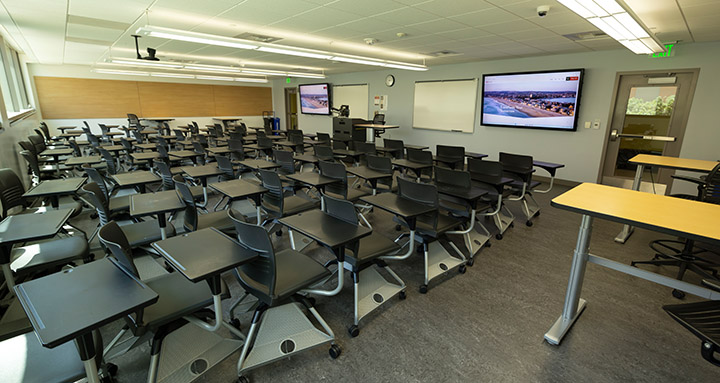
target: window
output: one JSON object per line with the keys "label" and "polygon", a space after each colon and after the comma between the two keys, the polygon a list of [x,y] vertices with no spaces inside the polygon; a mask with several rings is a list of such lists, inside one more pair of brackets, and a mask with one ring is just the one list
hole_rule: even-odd
{"label": "window", "polygon": [[0,37],[0,89],[4,103],[6,109],[10,118],[18,115],[32,108],[29,100],[25,78],[22,72],[22,67],[19,54],[15,49],[8,45]]}

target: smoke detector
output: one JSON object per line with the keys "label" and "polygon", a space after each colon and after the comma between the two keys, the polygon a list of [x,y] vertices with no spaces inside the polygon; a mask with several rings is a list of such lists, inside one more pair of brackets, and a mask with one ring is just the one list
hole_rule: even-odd
{"label": "smoke detector", "polygon": [[377,39],[373,38],[364,38],[363,41],[368,45],[373,45],[377,43],[378,41]]}

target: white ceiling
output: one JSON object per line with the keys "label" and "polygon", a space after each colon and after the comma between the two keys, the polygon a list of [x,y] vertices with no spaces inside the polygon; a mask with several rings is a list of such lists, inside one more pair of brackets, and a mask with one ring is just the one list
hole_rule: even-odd
{"label": "white ceiling", "polygon": [[[514,57],[519,57],[623,48],[620,44],[607,37],[588,41],[572,41],[562,35],[596,31],[593,26],[554,0],[217,0],[208,1],[187,0],[0,0],[0,22],[31,61],[50,64],[92,64],[110,56],[134,58],[134,42],[131,36],[139,26],[150,25],[229,36],[250,32],[281,38],[280,44],[402,61],[432,65]],[[720,40],[720,0],[625,0],[661,41],[699,42]],[[140,43],[142,52],[148,46],[158,49],[158,56],[164,60],[179,60],[210,64],[241,65],[274,69],[321,69],[331,73],[372,70],[367,66],[259,52],[144,37]],[[536,15],[538,5],[551,5],[548,16],[541,18]],[[430,57],[425,54],[445,50],[458,53],[444,57]],[[372,46],[363,43],[363,38],[375,38],[379,42]],[[397,37],[401,31],[406,37]]]}

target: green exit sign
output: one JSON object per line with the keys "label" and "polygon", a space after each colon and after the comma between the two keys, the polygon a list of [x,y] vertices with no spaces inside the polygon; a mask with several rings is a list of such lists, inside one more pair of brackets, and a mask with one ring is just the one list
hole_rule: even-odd
{"label": "green exit sign", "polygon": [[674,44],[666,44],[665,46],[667,50],[667,52],[656,53],[651,55],[652,58],[662,58],[667,57],[674,56],[675,51],[673,50]]}
{"label": "green exit sign", "polygon": [[290,84],[291,82],[291,78],[289,77],[286,78],[286,83]]}

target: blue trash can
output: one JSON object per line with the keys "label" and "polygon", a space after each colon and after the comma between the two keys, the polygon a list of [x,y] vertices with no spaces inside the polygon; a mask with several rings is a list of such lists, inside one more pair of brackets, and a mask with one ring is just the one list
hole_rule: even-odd
{"label": "blue trash can", "polygon": [[[271,119],[272,123],[272,130],[274,131],[279,131],[280,129],[280,118],[279,118],[276,117]],[[279,133],[275,132],[274,135],[279,135],[277,134]]]}

